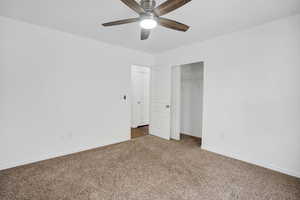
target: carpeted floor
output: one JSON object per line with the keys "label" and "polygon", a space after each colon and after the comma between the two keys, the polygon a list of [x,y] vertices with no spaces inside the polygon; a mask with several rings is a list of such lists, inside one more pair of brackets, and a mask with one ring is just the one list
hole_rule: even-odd
{"label": "carpeted floor", "polygon": [[119,200],[213,200],[223,199],[230,200],[236,199],[251,200],[257,199],[280,200],[300,200],[300,179],[281,174],[276,172],[201,150],[193,140],[184,140],[180,142],[168,141],[152,136],[144,136],[119,144],[36,163],[11,169],[0,171],[0,200],[13,200],[17,199],[28,200]]}

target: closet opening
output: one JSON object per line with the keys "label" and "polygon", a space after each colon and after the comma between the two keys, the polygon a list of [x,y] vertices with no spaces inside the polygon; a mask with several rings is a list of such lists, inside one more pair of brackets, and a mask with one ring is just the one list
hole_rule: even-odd
{"label": "closet opening", "polygon": [[201,147],[202,141],[202,126],[203,118],[202,120],[203,112],[203,92],[204,62],[198,62],[196,63],[186,64],[172,67],[172,96],[171,103],[172,101],[171,114],[171,138],[187,144],[194,144]]}

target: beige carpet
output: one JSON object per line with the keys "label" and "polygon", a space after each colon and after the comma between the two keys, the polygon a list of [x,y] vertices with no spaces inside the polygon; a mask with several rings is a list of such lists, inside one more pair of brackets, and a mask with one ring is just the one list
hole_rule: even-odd
{"label": "beige carpet", "polygon": [[282,200],[286,199],[293,200],[300,199],[300,180],[296,178],[285,175],[259,167],[201,150],[191,141],[185,140],[181,142],[163,140],[153,136],[145,136],[123,143],[54,159],[6,170],[0,172],[0,200],[13,200],[17,199],[28,200],[105,200],[196,200],[241,199],[250,200],[255,199]]}

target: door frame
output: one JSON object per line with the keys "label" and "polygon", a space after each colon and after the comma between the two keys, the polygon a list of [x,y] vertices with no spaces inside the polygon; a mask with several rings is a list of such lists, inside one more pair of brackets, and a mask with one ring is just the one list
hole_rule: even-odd
{"label": "door frame", "polygon": [[170,115],[171,113],[170,122],[170,129],[171,127],[170,133],[170,137],[171,139],[180,140],[180,136],[181,116],[180,117],[181,111],[181,65],[175,65],[177,66],[172,66],[171,71],[171,110]]}
{"label": "door frame", "polygon": [[[138,64],[132,64],[130,67],[130,93],[129,97],[130,111],[130,128],[136,128],[139,126],[132,126],[132,118],[133,100],[133,95],[132,78],[132,70],[134,66],[138,67],[142,67],[150,69],[149,70],[149,83],[148,100],[148,115],[149,125],[150,127],[151,119],[150,121],[151,109],[151,101],[150,103],[151,97],[151,76],[152,68],[153,67],[144,65]],[[131,130],[130,132],[130,139],[131,137]]]}
{"label": "door frame", "polygon": [[[204,117],[204,113],[205,97],[204,99],[205,89],[206,76],[205,74],[206,70],[204,61],[198,61],[194,62],[191,62],[183,64],[176,65],[172,65],[171,68],[171,117],[171,121],[170,128],[171,126],[170,134],[170,138],[176,140],[180,140],[180,134],[181,114],[181,67],[185,65],[197,63],[202,63],[203,67],[203,78],[202,85],[203,83],[202,98],[202,142],[203,144],[204,130],[203,125],[204,120],[203,115]],[[204,145],[201,145],[201,149],[202,147]]]}

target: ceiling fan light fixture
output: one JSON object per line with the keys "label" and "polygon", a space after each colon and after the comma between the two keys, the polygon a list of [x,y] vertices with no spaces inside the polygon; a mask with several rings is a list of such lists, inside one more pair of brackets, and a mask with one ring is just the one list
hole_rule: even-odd
{"label": "ceiling fan light fixture", "polygon": [[157,25],[157,21],[153,19],[149,18],[150,19],[142,19],[140,23],[140,26],[144,29],[152,29],[156,27]]}

